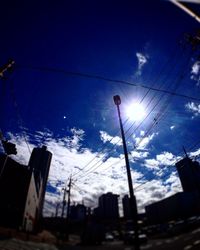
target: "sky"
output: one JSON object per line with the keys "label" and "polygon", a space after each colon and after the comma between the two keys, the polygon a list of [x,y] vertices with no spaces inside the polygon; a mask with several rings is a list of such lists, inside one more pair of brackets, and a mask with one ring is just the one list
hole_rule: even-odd
{"label": "sky", "polygon": [[[1,24],[0,55],[0,65],[3,66],[10,58],[16,62],[12,72],[5,72],[5,80],[0,79],[1,93],[0,103],[1,130],[5,138],[16,144],[18,155],[12,157],[23,164],[27,164],[33,147],[45,145],[53,155],[45,198],[44,211],[45,216],[54,214],[56,205],[62,201],[64,187],[68,184],[70,176],[72,176],[71,204],[82,203],[93,208],[98,205],[98,196],[109,191],[120,195],[119,201],[128,191],[126,171],[117,110],[112,97],[119,94],[121,98],[120,109],[126,140],[134,188],[139,212],[143,212],[145,206],[182,190],[175,166],[175,162],[184,157],[183,145],[190,157],[197,160],[200,153],[200,70],[199,45],[195,46],[190,43],[188,38],[198,36],[199,22],[167,0],[117,1],[111,0],[37,1],[10,1],[1,3],[0,16]],[[200,16],[200,4],[187,2],[184,4]],[[130,110],[132,103],[140,103],[137,107]]]}

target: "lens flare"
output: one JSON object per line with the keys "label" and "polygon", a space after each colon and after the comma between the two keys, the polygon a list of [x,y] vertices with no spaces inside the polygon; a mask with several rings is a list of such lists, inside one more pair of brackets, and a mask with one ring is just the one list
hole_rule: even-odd
{"label": "lens flare", "polygon": [[138,121],[142,120],[142,119],[145,115],[145,111],[143,106],[141,105],[143,104],[137,103],[132,103],[131,105],[126,108],[126,113],[130,120],[131,119],[133,121]]}

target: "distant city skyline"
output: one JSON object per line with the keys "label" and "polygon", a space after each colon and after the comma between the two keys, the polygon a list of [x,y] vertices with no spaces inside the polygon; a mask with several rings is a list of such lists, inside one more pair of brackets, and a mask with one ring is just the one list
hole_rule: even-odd
{"label": "distant city skyline", "polygon": [[[45,199],[44,214],[49,215],[55,212],[56,203],[62,202],[63,192],[72,174],[71,202],[83,203],[89,207],[95,208],[98,204],[98,197],[105,193],[110,192],[121,195],[119,200],[128,193],[128,186],[120,131],[116,108],[113,102],[113,96],[120,95],[122,102],[120,107],[124,126],[135,193],[138,203],[138,209],[141,213],[146,205],[165,198],[182,190],[175,166],[176,162],[184,156],[183,145],[190,157],[199,161],[200,143],[198,136],[200,131],[200,97],[199,26],[196,20],[170,2],[165,0],[155,1],[144,0],[140,1],[87,1],[59,2],[39,1],[17,2],[12,0],[3,2],[0,11],[3,37],[0,42],[0,68],[11,59],[15,61],[13,71],[6,75],[6,80],[0,80],[1,95],[0,112],[1,121],[0,128],[5,138],[16,144],[18,154],[12,158],[27,166],[32,148],[44,145],[53,153]],[[200,15],[200,4],[186,3],[196,14]],[[133,105],[135,111],[129,109]]]}

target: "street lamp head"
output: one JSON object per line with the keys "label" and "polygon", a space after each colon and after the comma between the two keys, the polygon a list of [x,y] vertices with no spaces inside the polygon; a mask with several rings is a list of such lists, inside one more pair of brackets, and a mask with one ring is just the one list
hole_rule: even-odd
{"label": "street lamp head", "polygon": [[117,96],[113,96],[113,99],[116,106],[117,104],[117,106],[121,104],[121,100],[119,95],[115,95]]}

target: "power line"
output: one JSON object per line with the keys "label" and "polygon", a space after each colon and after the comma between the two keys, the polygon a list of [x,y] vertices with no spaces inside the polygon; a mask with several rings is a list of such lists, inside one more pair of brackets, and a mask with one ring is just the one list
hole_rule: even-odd
{"label": "power line", "polygon": [[22,119],[20,113],[19,107],[17,103],[14,91],[14,87],[12,81],[10,81],[10,91],[13,102],[14,107],[17,115],[18,123],[21,130],[22,128],[22,135],[26,144],[30,155],[31,155],[31,151],[27,138],[26,133],[23,129],[22,122],[23,124]]}
{"label": "power line", "polygon": [[152,87],[141,84],[134,83],[129,81],[116,79],[109,78],[102,76],[78,72],[69,71],[62,69],[53,68],[45,67],[27,66],[19,66],[22,68],[28,68],[34,70],[44,71],[57,73],[61,73],[67,75],[77,76],[79,77],[95,79],[105,81],[114,83],[118,83],[134,87],[138,87],[142,88],[147,89],[158,92],[162,92],[166,94],[168,94],[179,97],[193,100],[199,102],[200,102],[200,98],[194,97],[184,94],[171,91],[164,89],[159,89],[155,87]]}
{"label": "power line", "polygon": [[[167,99],[164,104],[160,111],[161,112],[158,112],[157,116],[154,120],[152,124],[144,135],[137,144],[135,144],[134,148],[136,149],[142,141],[149,133],[154,126],[157,125],[159,118],[161,119],[161,116],[162,118],[164,112],[167,108],[169,104],[169,99]],[[92,172],[91,171],[92,169],[93,173],[97,168],[101,166],[104,162],[103,162],[95,168],[93,167],[102,160],[100,158],[100,160],[82,175],[78,177],[81,178],[85,177]],[[151,110],[145,118],[134,131],[138,129],[140,127],[141,123],[143,123],[148,117],[156,107],[163,98],[165,94],[163,93],[159,99]],[[180,82],[183,78],[182,73],[181,75],[177,77],[177,80],[174,88],[177,88],[180,83]],[[121,158],[117,163],[114,163],[110,166],[109,167],[113,166],[114,164],[118,164],[118,162],[125,158]],[[155,97],[155,94],[154,97],[153,97],[148,105],[151,103],[152,99],[156,98]],[[127,139],[131,137],[130,136],[134,133],[131,133]],[[185,65],[185,67],[188,63],[188,60],[187,60]],[[125,132],[129,131],[129,130],[133,125],[132,126]],[[111,151],[113,148],[112,146]],[[189,57],[188,58],[189,60]],[[109,151],[110,153],[110,150]]]}
{"label": "power line", "polygon": [[[174,162],[170,165],[169,165],[166,167],[165,168],[169,169],[169,167],[174,167],[176,163],[180,161],[182,157],[183,160],[183,156],[182,156],[177,160],[178,159],[174,160]],[[140,187],[146,184],[148,184],[149,181],[153,180],[153,178],[149,180],[148,181],[137,186],[135,189],[136,190]],[[190,151],[196,147],[196,146],[200,144],[200,141],[196,142],[195,144],[189,148]],[[166,178],[168,176],[172,174],[172,172],[168,173],[167,173],[163,176],[162,177],[162,178]],[[182,152],[181,150],[178,154]],[[198,155],[197,156],[197,157],[200,156],[200,154]],[[184,166],[183,164],[182,168]],[[196,157],[195,155],[194,158]],[[138,191],[140,191],[139,189]]]}

